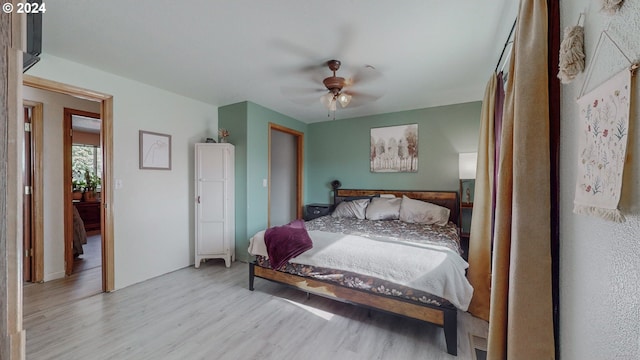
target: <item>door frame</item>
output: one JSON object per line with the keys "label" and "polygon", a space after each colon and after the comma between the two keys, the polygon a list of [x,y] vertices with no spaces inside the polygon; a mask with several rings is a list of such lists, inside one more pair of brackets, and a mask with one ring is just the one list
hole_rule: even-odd
{"label": "door frame", "polygon": [[283,132],[291,135],[296,138],[296,164],[297,168],[296,170],[297,174],[296,179],[297,183],[296,190],[296,218],[298,219],[302,218],[303,214],[303,169],[304,137],[304,133],[286,127],[275,123],[269,122],[268,141],[268,202],[268,227],[271,226],[271,149],[271,134],[272,130]]}
{"label": "door frame", "polygon": [[[111,178],[113,171],[113,96],[111,95],[29,75],[23,74],[23,85],[39,89],[72,96],[88,100],[100,102],[101,132],[101,144],[103,155],[103,174],[101,199],[102,203],[101,212],[102,246],[102,289],[105,293],[115,290],[114,271],[114,243],[113,220],[113,182]],[[71,193],[65,188],[61,190],[65,195],[65,206],[71,206]]]}
{"label": "door frame", "polygon": [[[63,165],[64,203],[64,224],[65,274],[68,276],[73,273],[73,264],[74,260],[73,255],[73,219],[72,186],[72,157],[73,131],[72,116],[77,115],[101,120],[100,114],[76,109],[64,107],[63,134]],[[102,218],[102,198],[101,200],[101,220]]]}
{"label": "door frame", "polygon": [[32,278],[31,282],[42,282],[44,278],[44,216],[43,211],[44,207],[43,194],[44,185],[43,178],[43,103],[24,99],[23,106],[32,108],[31,125],[32,167],[32,219],[32,246],[33,252],[32,256],[33,266]]}

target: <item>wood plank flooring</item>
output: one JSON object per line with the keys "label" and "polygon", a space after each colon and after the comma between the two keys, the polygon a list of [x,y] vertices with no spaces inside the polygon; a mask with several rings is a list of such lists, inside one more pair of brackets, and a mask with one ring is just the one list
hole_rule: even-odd
{"label": "wood plank flooring", "polygon": [[56,307],[73,303],[81,299],[96,295],[102,292],[101,267],[97,267],[74,274],[65,278],[43,283],[26,283],[23,288],[23,316],[25,319],[44,311],[50,310]]}
{"label": "wood plank flooring", "polygon": [[102,265],[101,250],[101,234],[91,235],[87,237],[87,243],[83,245],[83,254],[74,259],[73,268],[72,273],[76,273],[98,267]]}
{"label": "wood plank flooring", "polygon": [[[189,267],[113,292],[48,304],[60,296],[51,293],[60,292],[64,285],[52,285],[39,291],[25,289],[25,311],[24,324],[27,340],[27,359],[321,359],[472,359],[468,334],[487,336],[487,323],[460,311],[458,317],[458,357],[447,354],[442,329],[425,323],[364,309],[315,296],[307,299],[305,293],[257,278],[254,292],[248,290],[248,264],[235,262],[231,268],[226,268],[223,261],[209,260],[198,269]],[[51,282],[63,283],[67,278]]]}

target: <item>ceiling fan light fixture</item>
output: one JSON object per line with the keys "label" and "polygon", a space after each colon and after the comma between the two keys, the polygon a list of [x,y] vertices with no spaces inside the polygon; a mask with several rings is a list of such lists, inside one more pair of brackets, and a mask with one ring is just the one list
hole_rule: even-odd
{"label": "ceiling fan light fixture", "polygon": [[329,109],[331,109],[331,106],[333,102],[335,107],[334,95],[332,93],[328,92],[320,97],[320,100],[323,105]]}
{"label": "ceiling fan light fixture", "polygon": [[[350,103],[352,99],[352,95],[345,91],[351,91],[344,88],[353,85],[353,78],[346,79],[342,77],[336,76],[336,72],[340,69],[341,62],[337,60],[329,60],[326,64],[332,72],[332,76],[327,77],[323,79],[323,83],[327,91],[320,98],[321,103],[328,109],[328,116],[331,117],[332,113],[335,120],[335,114],[337,107],[337,103],[339,103],[341,108],[346,108]],[[371,66],[368,66],[368,68],[375,69]],[[358,106],[363,102],[360,100]]]}
{"label": "ceiling fan light fixture", "polygon": [[344,108],[351,102],[352,96],[348,94],[344,93],[342,93],[338,95],[338,101],[343,109]]}
{"label": "ceiling fan light fixture", "polygon": [[329,110],[334,112],[335,113],[337,106],[336,107],[337,102],[334,96],[331,101],[329,106]]}

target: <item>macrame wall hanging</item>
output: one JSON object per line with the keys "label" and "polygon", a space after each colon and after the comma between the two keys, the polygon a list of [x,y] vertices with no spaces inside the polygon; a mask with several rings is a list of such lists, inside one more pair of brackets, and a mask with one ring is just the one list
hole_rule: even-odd
{"label": "macrame wall hanging", "polygon": [[564,37],[560,45],[559,56],[559,71],[557,76],[563,84],[567,84],[573,81],[573,80],[578,74],[584,70],[585,65],[584,42],[584,28],[580,23],[583,16],[581,12],[576,26],[566,27],[564,33]]}
{"label": "macrame wall hanging", "polygon": [[601,11],[609,15],[614,15],[621,7],[624,1],[625,0],[600,0],[601,4]]}

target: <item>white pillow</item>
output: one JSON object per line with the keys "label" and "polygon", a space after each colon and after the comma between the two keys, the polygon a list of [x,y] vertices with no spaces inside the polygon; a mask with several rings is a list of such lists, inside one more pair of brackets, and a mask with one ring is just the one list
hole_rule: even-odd
{"label": "white pillow", "polygon": [[400,204],[401,206],[402,199],[398,198],[387,198],[377,197],[372,199],[366,210],[366,218],[370,220],[394,220],[399,218]]}
{"label": "white pillow", "polygon": [[331,215],[333,217],[339,217],[352,218],[365,219],[365,210],[369,203],[369,199],[368,198],[364,199],[360,199],[349,201],[344,201],[339,203],[336,208]]}
{"label": "white pillow", "polygon": [[418,223],[442,225],[446,225],[449,219],[450,209],[438,205],[423,201],[413,199],[403,196],[400,208],[399,216],[399,220],[410,223]]}

